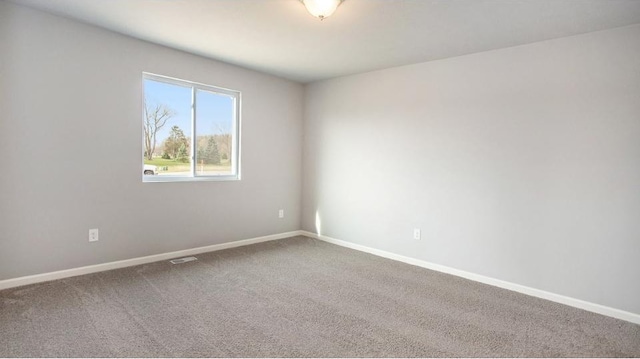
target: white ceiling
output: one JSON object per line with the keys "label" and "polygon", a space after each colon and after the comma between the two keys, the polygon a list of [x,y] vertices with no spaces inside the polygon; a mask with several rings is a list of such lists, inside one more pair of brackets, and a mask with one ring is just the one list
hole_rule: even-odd
{"label": "white ceiling", "polygon": [[140,39],[302,82],[309,82],[338,76],[439,59],[640,23],[640,0],[345,0],[333,16],[321,22],[307,13],[300,0],[12,0],[18,3],[92,24]]}

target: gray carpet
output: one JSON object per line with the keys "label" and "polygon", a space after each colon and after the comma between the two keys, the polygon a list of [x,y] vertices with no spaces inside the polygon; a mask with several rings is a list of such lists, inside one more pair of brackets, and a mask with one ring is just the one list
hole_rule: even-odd
{"label": "gray carpet", "polygon": [[374,256],[303,237],[289,239],[198,255],[199,261],[177,265],[161,262],[0,291],[0,357],[26,356],[33,357],[336,357],[640,357],[640,326],[554,303]]}

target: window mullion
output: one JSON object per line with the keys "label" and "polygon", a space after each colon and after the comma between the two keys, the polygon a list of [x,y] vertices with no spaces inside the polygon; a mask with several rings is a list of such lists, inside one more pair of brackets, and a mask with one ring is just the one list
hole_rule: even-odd
{"label": "window mullion", "polygon": [[[232,126],[232,150],[230,156],[232,159],[232,169],[233,173],[239,175],[239,169],[238,165],[239,161],[239,137],[239,128],[240,124],[238,120],[234,120]],[[234,119],[239,119],[239,97],[233,97],[233,102],[234,108],[233,107],[234,114],[233,112]]]}
{"label": "window mullion", "polygon": [[191,175],[196,178],[196,167],[197,163],[196,152],[196,118],[197,114],[196,109],[196,88],[192,86],[192,100],[191,123],[191,140],[190,153],[191,159],[190,163],[191,171]]}

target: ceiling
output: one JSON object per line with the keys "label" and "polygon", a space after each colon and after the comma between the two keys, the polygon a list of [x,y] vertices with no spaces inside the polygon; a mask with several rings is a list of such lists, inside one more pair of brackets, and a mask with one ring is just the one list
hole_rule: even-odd
{"label": "ceiling", "polygon": [[457,56],[640,23],[640,0],[345,0],[332,17],[321,21],[309,15],[300,0],[11,0],[16,3],[75,19],[140,39],[305,83],[339,76]]}

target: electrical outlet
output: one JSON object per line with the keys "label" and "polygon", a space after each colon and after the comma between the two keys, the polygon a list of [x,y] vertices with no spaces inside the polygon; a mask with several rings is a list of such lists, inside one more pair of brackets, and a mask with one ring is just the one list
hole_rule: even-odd
{"label": "electrical outlet", "polygon": [[278,217],[280,218],[284,218],[284,210],[282,209],[280,209],[278,213]]}
{"label": "electrical outlet", "polygon": [[89,242],[94,242],[99,240],[99,231],[96,227],[96,229],[90,229],[89,232]]}
{"label": "electrical outlet", "polygon": [[418,240],[421,239],[421,230],[418,228],[414,228],[413,235],[414,239]]}

